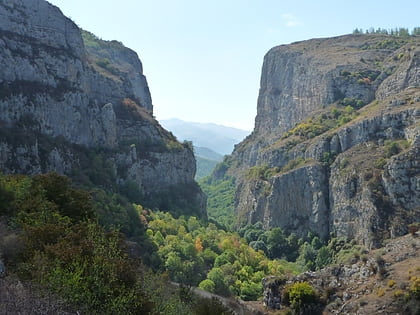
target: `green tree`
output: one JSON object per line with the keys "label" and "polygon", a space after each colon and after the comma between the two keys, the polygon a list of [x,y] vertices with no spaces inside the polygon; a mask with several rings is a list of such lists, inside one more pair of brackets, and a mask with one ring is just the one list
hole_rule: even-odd
{"label": "green tree", "polygon": [[314,270],[316,265],[315,266],[315,261],[317,256],[317,252],[316,251],[309,243],[305,242],[301,247],[300,250],[300,254],[297,260],[300,264],[304,266],[310,270]]}
{"label": "green tree", "polygon": [[267,247],[269,254],[270,258],[280,258],[285,255],[288,251],[289,249],[287,240],[285,235],[281,228],[272,228],[268,233],[267,242]]}
{"label": "green tree", "polygon": [[315,262],[316,268],[317,269],[321,269],[330,264],[331,264],[332,260],[331,254],[327,246],[323,246],[318,250]]}
{"label": "green tree", "polygon": [[300,242],[302,242],[302,241],[295,233],[291,233],[287,238],[288,247],[288,251],[286,255],[287,260],[290,261],[296,261],[296,260],[299,255]]}
{"label": "green tree", "polygon": [[212,280],[208,279],[205,279],[199,283],[199,288],[206,291],[213,293],[215,292],[215,284]]}
{"label": "green tree", "polygon": [[254,301],[258,299],[261,296],[262,292],[262,286],[261,284],[248,281],[242,282],[240,290],[240,298],[245,301]]}
{"label": "green tree", "polygon": [[216,267],[209,271],[209,272],[206,278],[210,280],[214,283],[215,287],[214,292],[221,295],[225,296],[229,296],[230,292],[228,287],[225,281],[225,276],[223,272],[220,268]]}
{"label": "green tree", "polygon": [[417,36],[419,36],[420,34],[420,27],[414,27],[414,29],[412,31],[412,35]]}

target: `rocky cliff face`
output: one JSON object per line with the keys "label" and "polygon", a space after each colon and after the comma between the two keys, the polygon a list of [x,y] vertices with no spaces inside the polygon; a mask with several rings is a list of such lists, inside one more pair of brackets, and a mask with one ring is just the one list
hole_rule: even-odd
{"label": "rocky cliff face", "polygon": [[265,228],[277,226],[305,235],[309,230],[325,238],[331,233],[357,240],[369,246],[379,246],[382,239],[406,233],[406,224],[420,220],[419,120],[420,116],[420,39],[416,37],[405,38],[379,35],[349,35],[328,39],[316,39],[273,48],[265,56],[263,67],[255,128],[252,134],[236,147],[231,157],[231,166],[227,173],[237,178],[236,206],[238,224],[262,222]]}
{"label": "rocky cliff face", "polygon": [[108,42],[100,40],[88,32],[83,32],[57,8],[42,0],[9,0],[0,2],[0,167],[3,172],[32,174],[53,171],[73,176],[77,180],[111,187],[129,187],[141,193],[145,201],[160,193],[174,195],[177,191],[198,212],[205,216],[205,197],[194,181],[195,162],[192,150],[188,145],[181,144],[157,123],[152,115],[152,103],[146,79],[142,72],[142,65],[135,52],[114,41]]}
{"label": "rocky cliff face", "polygon": [[307,282],[313,287],[321,298],[317,305],[307,303],[305,307],[308,314],[417,314],[420,307],[418,301],[415,297],[410,298],[410,283],[414,289],[413,283],[420,272],[412,267],[418,264],[420,253],[420,240],[418,236],[406,235],[389,241],[385,247],[371,251],[360,258],[353,258],[351,264],[341,264],[328,267],[315,272],[307,272],[287,278],[266,277],[263,281],[264,294],[263,302],[268,309],[285,309],[289,303],[285,294],[287,286],[300,282]]}

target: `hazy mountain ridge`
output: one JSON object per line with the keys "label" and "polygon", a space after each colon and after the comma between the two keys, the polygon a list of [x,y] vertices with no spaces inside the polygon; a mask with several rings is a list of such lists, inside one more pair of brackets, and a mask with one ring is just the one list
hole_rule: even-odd
{"label": "hazy mountain ridge", "polygon": [[167,129],[172,132],[175,136],[181,140],[193,141],[194,146],[208,148],[222,155],[229,154],[233,151],[234,145],[238,143],[246,137],[249,133],[248,131],[216,124],[208,123],[189,122],[177,119],[170,119],[166,120],[161,120],[160,123]]}
{"label": "hazy mountain ridge", "polygon": [[197,169],[195,178],[198,180],[206,176],[210,175],[217,164],[223,160],[223,156],[222,155],[207,148],[203,147],[194,147],[194,153],[196,160]]}

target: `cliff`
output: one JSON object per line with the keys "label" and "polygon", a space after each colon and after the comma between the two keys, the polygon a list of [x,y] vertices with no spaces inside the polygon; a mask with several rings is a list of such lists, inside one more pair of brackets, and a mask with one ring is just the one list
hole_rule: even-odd
{"label": "cliff", "polygon": [[289,303],[285,294],[287,286],[294,283],[307,282],[316,290],[320,298],[317,305],[306,305],[306,314],[417,314],[420,310],[420,306],[416,290],[419,281],[420,269],[415,267],[418,263],[420,256],[420,239],[417,234],[402,236],[389,241],[383,248],[374,250],[353,258],[351,263],[331,266],[315,272],[310,271],[288,278],[268,277],[263,280],[264,294],[263,303],[269,309],[285,309]]}
{"label": "cliff", "polygon": [[5,173],[16,173],[33,174],[53,171],[71,176],[80,183],[98,185],[109,189],[121,191],[148,205],[166,209],[181,208],[188,203],[190,211],[205,217],[205,196],[194,181],[195,161],[190,145],[179,143],[173,135],[162,128],[152,115],[153,108],[150,92],[137,54],[116,41],[102,41],[90,33],[82,31],[56,7],[43,0],[12,0],[0,2],[0,168]]}
{"label": "cliff", "polygon": [[235,205],[239,225],[262,221],[265,228],[278,226],[304,236],[309,230],[326,239],[332,234],[349,238],[369,246],[379,246],[383,239],[398,236],[407,232],[407,224],[420,220],[420,157],[419,153],[420,137],[420,38],[413,36],[407,38],[373,34],[369,35],[349,35],[325,39],[316,39],[276,47],[270,50],[264,59],[254,132],[234,149],[227,174],[236,178],[237,187]]}

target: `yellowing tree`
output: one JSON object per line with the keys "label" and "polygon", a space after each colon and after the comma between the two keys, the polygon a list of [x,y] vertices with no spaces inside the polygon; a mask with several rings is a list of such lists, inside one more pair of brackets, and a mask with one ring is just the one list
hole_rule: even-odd
{"label": "yellowing tree", "polygon": [[203,251],[203,247],[202,242],[200,238],[201,237],[197,237],[195,241],[195,247],[197,251],[197,252],[201,253]]}

